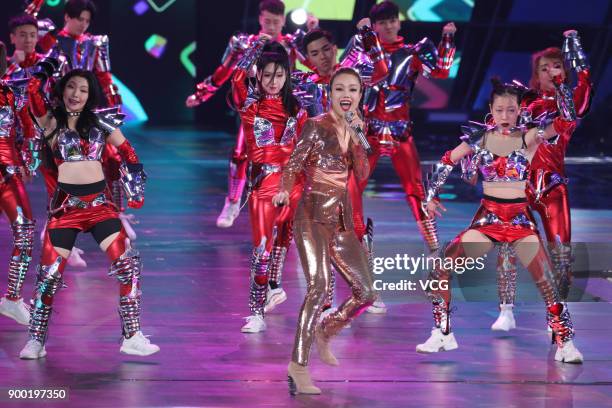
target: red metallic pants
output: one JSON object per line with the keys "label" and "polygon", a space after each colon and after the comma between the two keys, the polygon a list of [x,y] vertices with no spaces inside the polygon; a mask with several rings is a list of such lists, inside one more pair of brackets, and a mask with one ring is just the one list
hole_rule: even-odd
{"label": "red metallic pants", "polygon": [[27,274],[32,254],[34,229],[35,225],[30,204],[21,176],[17,173],[0,180],[0,209],[5,212],[9,221],[12,231],[12,249],[9,261],[8,270],[8,279],[6,297],[11,300],[16,300],[21,298],[21,290]]}
{"label": "red metallic pants", "polygon": [[571,242],[571,220],[567,186],[564,183],[555,187],[536,202],[533,194],[528,190],[527,195],[531,208],[535,209],[540,215],[542,220],[546,236],[548,242],[555,242],[558,235],[562,243],[567,243]]}
{"label": "red metallic pants", "polygon": [[[273,244],[285,247],[289,246],[291,239],[291,229],[290,225],[294,217],[296,209],[300,199],[303,187],[301,182],[296,182],[290,194],[290,204],[279,208],[274,206],[271,199],[277,194],[282,173],[273,173],[263,178],[258,186],[251,194],[249,201],[249,212],[251,221],[253,245],[256,247],[260,245],[264,236],[266,241],[265,250],[270,253]],[[276,242],[273,237],[275,226],[276,228]]]}
{"label": "red metallic pants", "polygon": [[[372,148],[372,152],[368,157],[370,168],[370,177],[373,172],[380,157],[383,156],[390,156],[393,167],[400,179],[401,184],[406,194],[406,199],[416,221],[423,221],[427,219],[426,213],[422,210],[421,203],[425,197],[419,156],[412,136],[391,148],[386,145],[381,145],[379,137],[374,135],[368,135],[368,140]],[[349,182],[349,190],[353,207],[353,215],[356,235],[361,239],[365,233],[365,227],[364,223],[362,195],[367,185],[367,180],[357,183],[353,176]]]}
{"label": "red metallic pants", "polygon": [[17,207],[21,208],[24,217],[32,221],[33,216],[28,196],[22,179],[20,175],[12,175],[4,183],[0,183],[0,207],[6,214],[11,224],[17,219],[18,215]]}
{"label": "red metallic pants", "polygon": [[246,150],[246,140],[242,126],[240,126],[236,140],[236,144],[232,152],[229,165],[228,184],[228,197],[231,202],[236,202],[240,200],[246,183],[246,172],[248,164]]}

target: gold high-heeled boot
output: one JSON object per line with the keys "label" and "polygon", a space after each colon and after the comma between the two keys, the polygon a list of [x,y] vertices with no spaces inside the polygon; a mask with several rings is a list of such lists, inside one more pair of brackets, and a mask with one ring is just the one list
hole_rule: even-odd
{"label": "gold high-heeled boot", "polygon": [[333,366],[338,366],[339,362],[333,354],[330,347],[330,338],[326,337],[323,333],[321,326],[319,325],[315,333],[315,339],[317,347],[319,358],[323,363]]}
{"label": "gold high-heeled boot", "polygon": [[292,361],[289,363],[288,370],[288,375],[289,391],[291,395],[302,394],[321,394],[321,390],[312,383],[309,372],[308,367],[300,365]]}

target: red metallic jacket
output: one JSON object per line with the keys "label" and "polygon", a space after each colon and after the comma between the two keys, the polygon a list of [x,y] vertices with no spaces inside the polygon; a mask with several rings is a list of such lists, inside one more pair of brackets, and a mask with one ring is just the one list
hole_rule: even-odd
{"label": "red metallic jacket", "polygon": [[[545,142],[540,144],[531,162],[531,182],[535,184],[538,176],[539,170],[549,173],[555,173],[565,177],[564,162],[566,150],[573,132],[573,128],[570,132],[561,132],[555,142]],[[573,92],[573,97],[577,116],[580,118],[584,117],[588,111],[593,90],[589,72],[588,70],[578,72],[578,82]],[[523,101],[523,106],[527,108],[531,113],[532,117],[536,117],[545,112],[553,112],[557,111],[557,107],[554,94],[554,90],[550,92],[540,92],[536,99]]]}
{"label": "red metallic jacket", "polygon": [[245,82],[248,74],[244,69],[237,69],[232,79],[232,92],[234,104],[239,110],[246,140],[248,160],[255,164],[278,166],[282,167],[287,163],[293,150],[298,137],[307,118],[306,112],[300,109],[296,115],[290,115],[286,110],[279,96],[270,96],[258,97],[254,94],[249,95],[249,91]]}

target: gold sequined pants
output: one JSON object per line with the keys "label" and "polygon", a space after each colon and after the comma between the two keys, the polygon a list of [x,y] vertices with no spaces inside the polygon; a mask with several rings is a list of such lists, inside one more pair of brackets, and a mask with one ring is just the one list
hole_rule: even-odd
{"label": "gold sequined pants", "polygon": [[373,287],[372,275],[369,269],[367,254],[353,230],[347,231],[339,229],[337,225],[302,221],[296,221],[294,228],[294,237],[307,283],[307,291],[299,316],[292,357],[292,361],[301,365],[307,365],[311,347],[319,318],[326,300],[331,273],[331,263],[333,263],[337,271],[351,288],[352,294],[335,312],[327,316],[319,329],[326,338],[334,335],[375,301],[376,297]]}

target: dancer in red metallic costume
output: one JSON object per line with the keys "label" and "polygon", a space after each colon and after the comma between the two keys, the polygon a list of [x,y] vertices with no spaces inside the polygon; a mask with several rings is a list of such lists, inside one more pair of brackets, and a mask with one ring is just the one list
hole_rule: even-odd
{"label": "dancer in red metallic costume", "polygon": [[[430,291],[433,305],[434,327],[426,342],[417,346],[417,352],[432,353],[456,349],[458,345],[451,330],[450,317],[450,280],[452,271],[461,273],[478,263],[480,258],[492,248],[495,242],[510,243],[521,262],[529,270],[546,305],[548,323],[553,332],[553,340],[558,346],[554,360],[569,363],[582,363],[583,357],[573,343],[574,332],[569,312],[560,301],[550,261],[538,234],[534,219],[529,209],[525,191],[525,187],[529,177],[530,163],[539,146],[559,134],[570,132],[575,126],[576,117],[571,94],[557,86],[557,102],[566,107],[554,120],[549,117],[541,118],[534,128],[517,127],[522,90],[513,84],[503,84],[494,79],[490,102],[490,108],[495,126],[473,124],[463,127],[465,134],[460,145],[446,152],[434,169],[428,189],[425,205],[431,216],[440,215],[439,209],[445,210],[436,196],[454,167],[463,157],[469,156],[467,170],[469,174],[478,172],[482,176],[484,197],[471,225],[444,248],[432,270],[431,279],[438,282],[440,289]],[[561,77],[555,77],[558,86],[561,82]]]}
{"label": "dancer in red metallic costume", "polygon": [[[277,191],[282,169],[288,161],[307,115],[300,107],[292,93],[289,58],[282,45],[274,42],[264,46],[269,38],[263,33],[236,67],[232,82],[233,101],[239,112],[245,136],[247,158],[250,164],[249,197],[249,212],[252,229],[253,247],[250,274],[250,293],[249,304],[251,313],[241,332],[254,333],[265,330],[266,325],[264,320],[266,297],[276,295],[279,303],[287,298],[278,281],[273,281],[269,278],[277,279],[279,275],[276,269],[282,269],[286,252],[292,238],[291,224],[297,203],[301,194],[301,183],[297,183],[291,193],[291,203],[279,210],[272,203],[272,198]],[[248,73],[255,62],[257,66],[256,85],[249,89],[247,85]]]}
{"label": "dancer in red metallic costume", "polygon": [[[372,148],[372,153],[368,157],[371,175],[380,157],[389,156],[393,166],[399,177],[409,205],[429,252],[433,252],[439,248],[435,219],[429,217],[421,205],[424,195],[419,157],[412,135],[412,124],[409,111],[412,92],[419,75],[437,78],[446,78],[453,61],[455,50],[453,39],[456,28],[452,22],[444,26],[442,40],[437,49],[431,40],[424,38],[415,45],[407,45],[399,34],[400,27],[398,6],[390,1],[385,1],[372,7],[369,18],[363,19],[358,26],[371,24],[382,45],[388,68],[388,75],[384,81],[367,89],[364,98],[364,105],[368,127],[368,141]],[[362,195],[367,185],[367,179],[358,183],[352,178],[348,186],[352,198],[355,230],[361,240],[366,232],[363,213]],[[367,311],[371,313],[386,313],[386,307],[383,301],[379,299]],[[362,48],[357,40],[347,46],[347,53],[351,53]]]}
{"label": "dancer in red metallic costume", "polygon": [[[540,145],[531,162],[531,171],[527,191],[527,196],[530,206],[540,214],[549,248],[556,282],[561,300],[565,302],[568,296],[571,280],[572,249],[571,244],[571,222],[567,183],[564,166],[565,154],[574,129],[570,129],[557,137]],[[522,105],[533,119],[544,113],[553,113],[565,108],[557,105],[555,96],[556,88],[552,79],[559,75],[565,85],[569,84],[569,67],[576,71],[577,83],[573,90],[573,100],[578,119],[584,117],[589,110],[593,89],[590,77],[590,69],[577,32],[569,29],[564,34],[563,50],[553,47],[538,52],[532,55],[531,97],[525,98]],[[509,249],[501,250],[498,272],[498,291],[500,295],[500,314],[491,329],[507,331],[516,327],[514,316],[512,311],[516,292],[516,258]]]}
{"label": "dancer in red metallic costume", "polygon": [[39,359],[46,355],[45,345],[54,296],[62,286],[65,264],[79,232],[91,232],[100,247],[112,261],[109,274],[119,280],[119,314],[122,324],[123,340],[120,351],[128,354],[144,356],[159,352],[159,347],[151,343],[140,330],[141,297],[140,282],[142,265],[138,251],[131,247],[129,239],[119,219],[117,209],[111,200],[101,162],[105,144],[110,142],[117,148],[124,162],[121,167],[121,182],[128,197],[128,206],[139,209],[144,203],[144,187],[146,175],[133,148],[118,128],[122,123],[123,116],[116,107],[95,112],[98,96],[96,78],[91,71],[76,69],[67,74],[58,82],[54,95],[54,109],[48,112],[38,79],[30,81],[29,90],[32,112],[43,131],[40,136],[53,152],[53,158],[58,168],[58,185],[49,205],[49,216],[34,295],[29,329],[30,339],[20,353],[21,359]]}
{"label": "dancer in red metallic costume", "polygon": [[[7,292],[0,300],[0,314],[10,317],[21,324],[28,325],[29,312],[21,297],[21,291],[32,256],[33,238],[35,224],[29,200],[23,182],[23,177],[30,177],[35,169],[31,155],[24,157],[29,166],[25,167],[16,146],[16,130],[19,116],[24,108],[23,92],[28,80],[21,79],[13,81],[0,80],[0,210],[5,213],[12,228],[13,246],[9,263]],[[4,43],[0,42],[0,78],[4,75],[6,68],[6,49]],[[29,140],[25,140],[24,147],[29,147]]]}
{"label": "dancer in red metallic costume", "polygon": [[[80,69],[91,70],[96,76],[102,88],[104,96],[103,106],[121,108],[122,100],[117,87],[112,81],[109,44],[109,39],[107,35],[93,35],[87,32],[97,10],[95,3],[91,0],[68,0],[64,7],[64,28],[58,32],[51,30],[39,40],[39,48],[48,55],[59,60],[61,64],[60,71],[62,76],[74,69]],[[120,176],[119,169],[122,159],[113,145],[107,143],[102,161],[114,202],[120,210],[120,218],[131,240],[135,240],[137,236],[132,226],[133,216],[124,213],[124,198],[119,180]],[[54,191],[57,174],[56,169],[42,167],[49,193]],[[83,252],[76,248],[69,261],[70,265],[86,267],[86,263],[78,256]]]}
{"label": "dancer in red metallic costume", "polygon": [[[386,80],[368,90],[364,100],[368,124],[368,140],[374,152],[369,156],[370,174],[373,172],[380,157],[389,156],[405,190],[408,203],[429,251],[437,250],[439,246],[434,219],[429,218],[420,205],[425,196],[422,181],[419,156],[411,132],[411,124],[409,110],[413,89],[417,79],[420,74],[436,78],[447,78],[455,50],[453,39],[456,28],[452,22],[443,27],[442,40],[437,49],[429,39],[425,38],[415,45],[407,45],[398,33],[400,29],[399,12],[397,5],[390,1],[385,1],[372,7],[370,14],[373,29],[377,34],[387,59],[389,74]],[[367,184],[367,180],[359,183],[359,188],[351,191],[354,208],[354,219],[356,230],[360,237],[366,232],[363,220],[362,194]]]}
{"label": "dancer in red metallic costume", "polygon": [[[16,81],[30,78],[33,73],[35,65],[41,60],[43,56],[35,51],[38,35],[38,23],[36,19],[30,15],[26,14],[14,16],[9,22],[10,39],[15,48],[12,56],[9,60],[7,69],[4,75],[4,80]],[[16,132],[16,140],[19,147],[23,142],[24,138],[30,139],[34,136],[35,128],[27,108],[27,95],[23,95],[22,101],[25,106],[19,111]]]}
{"label": "dancer in red metallic costume", "polygon": [[[260,30],[259,34],[253,35],[239,33],[232,36],[223,56],[221,65],[213,73],[196,86],[196,92],[188,97],[186,101],[186,107],[194,107],[210,99],[216,92],[232,75],[238,62],[257,40],[261,34],[267,35],[273,40],[283,45],[289,54],[292,69],[295,65],[296,59],[306,62],[299,50],[299,44],[304,34],[300,29],[293,34],[281,34],[282,30],[285,24],[285,4],[280,0],[262,0],[259,5],[259,18]],[[240,211],[242,194],[246,183],[247,157],[244,132],[241,125],[238,132],[235,146],[233,150],[229,165],[229,189],[224,206],[217,220],[217,226],[223,228],[231,227],[238,216]],[[318,27],[318,21],[314,16],[309,15],[307,25],[308,30]]]}

